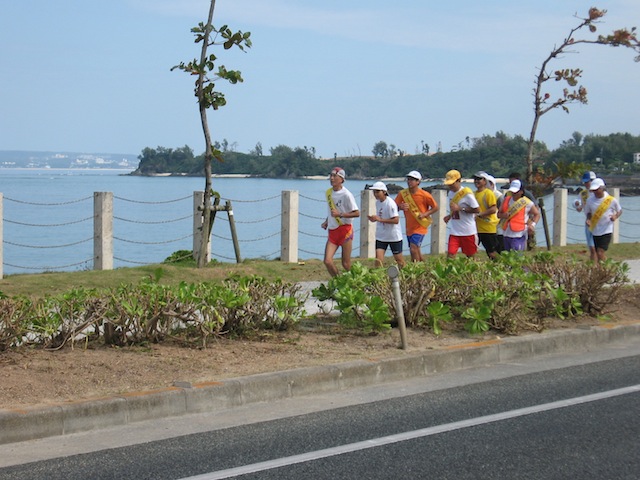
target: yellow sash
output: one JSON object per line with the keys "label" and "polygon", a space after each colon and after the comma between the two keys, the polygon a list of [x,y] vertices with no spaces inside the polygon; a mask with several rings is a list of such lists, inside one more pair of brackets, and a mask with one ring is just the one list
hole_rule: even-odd
{"label": "yellow sash", "polygon": [[602,202],[598,207],[594,213],[591,218],[591,222],[589,228],[590,231],[593,231],[601,218],[607,210],[612,202],[613,201],[613,197],[609,195]]}
{"label": "yellow sash", "polygon": [[409,190],[410,189],[404,189],[400,192],[404,201],[408,204],[410,212],[421,226],[427,228],[432,224],[432,220],[431,216],[422,219],[419,215],[422,213],[419,209]]}
{"label": "yellow sash", "polygon": [[473,193],[470,188],[466,187],[462,187],[454,196],[451,201],[453,203],[457,204],[462,198],[468,194],[473,194]]}
{"label": "yellow sash", "polygon": [[[331,211],[337,209],[332,197],[333,188],[329,188],[326,192],[326,197]],[[340,217],[334,217],[339,226],[343,224],[343,223]]]}
{"label": "yellow sash", "polygon": [[580,197],[583,205],[585,205],[587,201],[589,195],[589,191],[586,189],[584,189],[580,191]]}
{"label": "yellow sash", "polygon": [[507,224],[521,209],[526,207],[528,203],[532,202],[528,198],[523,196],[518,201],[512,202],[507,211],[508,217],[500,220],[499,226],[504,230]]}

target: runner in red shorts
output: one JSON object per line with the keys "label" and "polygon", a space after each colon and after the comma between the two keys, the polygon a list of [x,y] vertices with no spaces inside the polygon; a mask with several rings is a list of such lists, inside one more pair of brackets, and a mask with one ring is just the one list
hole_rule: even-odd
{"label": "runner in red shorts", "polygon": [[346,176],[345,171],[339,167],[335,167],[332,171],[329,178],[331,186],[326,193],[328,212],[327,218],[321,225],[323,229],[329,229],[328,239],[325,248],[324,263],[331,276],[335,276],[339,273],[333,258],[339,247],[342,249],[342,265],[345,270],[351,269],[351,256],[354,234],[352,222],[354,218],[360,217],[360,213],[354,197],[349,190],[343,186]]}

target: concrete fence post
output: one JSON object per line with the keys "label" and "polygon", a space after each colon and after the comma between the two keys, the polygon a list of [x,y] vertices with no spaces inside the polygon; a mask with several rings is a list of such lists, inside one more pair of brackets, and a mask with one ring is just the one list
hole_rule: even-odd
{"label": "concrete fence post", "polygon": [[564,188],[556,188],[553,193],[554,203],[553,230],[553,238],[552,245],[556,247],[562,247],[566,246],[567,242],[568,198],[568,191]]}
{"label": "concrete fence post", "polygon": [[113,192],[94,192],[94,270],[113,270]]}
{"label": "concrete fence post", "polygon": [[[193,194],[193,258],[197,260],[199,256],[199,252],[202,244],[202,238],[205,231],[208,231],[208,226],[206,229],[203,222],[204,195],[204,191],[194,191]],[[211,259],[211,242],[207,242],[207,246],[206,263],[208,264]]]}
{"label": "concrete fence post", "polygon": [[447,249],[447,226],[443,219],[448,213],[447,190],[436,189],[431,192],[434,199],[439,207],[439,211],[434,215],[432,216],[433,220],[431,227],[431,246],[430,253],[433,255],[446,253]]}
{"label": "concrete fence post", "polygon": [[281,200],[281,253],[280,257],[282,262],[293,263],[298,263],[299,211],[299,191],[287,191],[282,191]]}
{"label": "concrete fence post", "polygon": [[375,258],[375,242],[376,224],[368,221],[368,216],[375,214],[375,203],[376,201],[371,190],[367,189],[361,191],[360,228],[360,258]]}
{"label": "concrete fence post", "polygon": [[[613,222],[612,243],[616,244],[619,243],[620,228],[620,224],[619,220]],[[612,188],[608,189],[608,193],[614,197],[619,203],[620,199],[620,188]]]}

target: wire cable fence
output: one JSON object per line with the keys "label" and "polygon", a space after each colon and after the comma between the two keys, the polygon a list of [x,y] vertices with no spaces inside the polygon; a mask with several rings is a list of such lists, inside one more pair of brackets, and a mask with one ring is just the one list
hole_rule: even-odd
{"label": "wire cable fence", "polygon": [[[50,271],[89,268],[92,262],[91,245],[93,241],[92,216],[85,216],[90,211],[92,196],[61,202],[38,202],[9,197],[4,197],[3,220],[5,226],[3,230],[3,266],[23,271]],[[64,249],[74,250],[77,254],[72,257],[65,255]],[[19,249],[23,252],[15,254]],[[66,259],[62,263],[59,259]]]}
{"label": "wire cable fence", "polygon": [[[114,260],[126,265],[142,265],[161,262],[177,250],[191,250],[193,241],[192,224],[192,195],[172,199],[155,201],[114,195],[113,209],[114,213],[113,220]],[[155,259],[150,263],[150,255]]]}
{"label": "wire cable fence", "polygon": [[[95,233],[92,195],[61,202],[39,202],[3,196],[2,229],[3,265],[10,273],[85,270],[93,269]],[[194,215],[193,195],[158,201],[113,195],[113,255],[114,267],[160,263],[177,251],[192,251],[194,242]],[[283,214],[280,194],[255,199],[226,197],[220,199],[231,203],[232,212],[216,212],[211,239],[211,258],[225,262],[236,262],[229,218],[232,214],[237,230],[237,239],[243,258],[266,259],[271,260],[280,258]],[[320,226],[326,218],[327,206],[324,197],[300,194],[298,215],[299,259],[323,258],[327,234]],[[640,197],[622,197],[620,201],[624,212],[620,221],[620,242],[637,242],[640,234],[640,223],[635,212],[640,211]],[[567,203],[567,243],[574,244],[584,243],[584,214],[576,210],[571,200]],[[368,222],[365,214],[353,221],[357,239],[353,245],[353,257],[360,257],[360,245],[357,238],[361,222]],[[553,197],[545,202],[549,228],[553,228]],[[537,228],[537,242],[539,246],[547,246],[540,221]],[[429,254],[430,232],[423,242],[423,251]],[[404,239],[405,255],[410,251]]]}

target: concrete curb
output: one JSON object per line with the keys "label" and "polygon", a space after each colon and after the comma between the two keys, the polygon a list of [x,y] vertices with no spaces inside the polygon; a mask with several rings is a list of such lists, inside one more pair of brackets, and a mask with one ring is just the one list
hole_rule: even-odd
{"label": "concrete curb", "polygon": [[213,413],[244,405],[373,385],[462,369],[558,353],[584,352],[599,345],[620,341],[630,336],[640,334],[640,323],[614,326],[600,326],[534,334],[449,347],[417,354],[378,361],[357,361],[329,366],[313,367],[241,377],[222,381],[168,388],[145,392],[138,392],[87,401],[63,403],[59,405],[0,410],[0,444],[5,444],[129,424],[151,419],[207,412]]}

